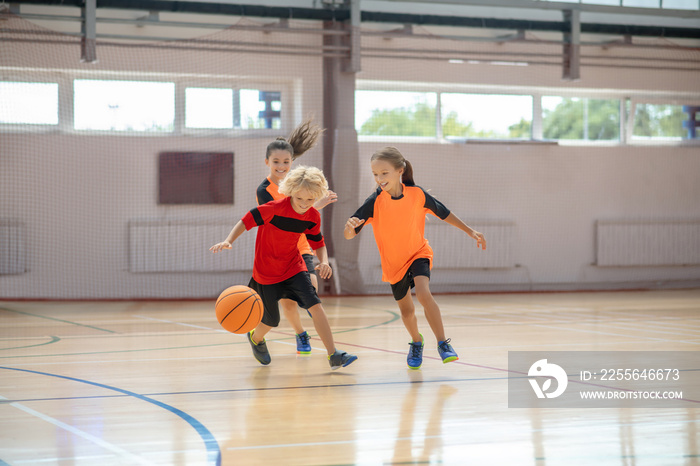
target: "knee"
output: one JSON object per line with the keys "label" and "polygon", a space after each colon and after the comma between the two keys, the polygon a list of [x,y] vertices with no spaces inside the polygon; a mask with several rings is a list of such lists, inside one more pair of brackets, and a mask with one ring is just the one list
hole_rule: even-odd
{"label": "knee", "polygon": [[412,300],[411,300],[399,304],[399,308],[402,316],[403,318],[410,317],[414,315],[415,315],[415,307]]}
{"label": "knee", "polygon": [[285,312],[290,312],[292,311],[297,312],[297,304],[295,301],[288,299],[282,299],[278,301],[278,306]]}
{"label": "knee", "polygon": [[307,309],[312,318],[316,315],[320,313],[325,315],[325,312],[321,304],[317,304]]}
{"label": "knee", "polygon": [[416,297],[423,307],[429,306],[435,303],[433,296],[428,288],[422,289],[416,288]]}

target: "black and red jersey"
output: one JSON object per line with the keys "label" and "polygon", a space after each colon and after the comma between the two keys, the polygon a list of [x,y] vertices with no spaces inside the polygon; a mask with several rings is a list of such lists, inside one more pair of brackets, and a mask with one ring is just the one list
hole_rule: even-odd
{"label": "black and red jersey", "polygon": [[[278,192],[279,186],[270,179],[268,176],[257,188],[256,195],[258,205],[262,205],[268,202],[285,198],[286,196]],[[301,235],[299,239],[298,247],[301,254],[313,254],[313,250],[306,239],[305,235]]]}
{"label": "black and red jersey", "polygon": [[279,200],[275,200],[254,208],[243,216],[242,220],[247,230],[258,227],[256,238],[253,277],[259,284],[273,284],[281,282],[308,269],[298,249],[299,236],[305,235],[311,247],[315,249],[326,246],[320,228],[321,220],[319,212],[313,207],[303,214],[298,214],[291,205],[291,198],[286,197]]}

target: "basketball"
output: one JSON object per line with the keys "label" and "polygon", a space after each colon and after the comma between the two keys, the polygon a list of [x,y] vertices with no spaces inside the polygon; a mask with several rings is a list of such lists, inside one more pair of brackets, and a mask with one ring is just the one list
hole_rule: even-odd
{"label": "basketball", "polygon": [[218,321],[225,330],[237,334],[244,334],[255,328],[261,322],[263,315],[263,308],[262,301],[257,292],[246,286],[240,285],[236,285],[228,288],[223,291],[218,298],[215,305],[216,316]]}

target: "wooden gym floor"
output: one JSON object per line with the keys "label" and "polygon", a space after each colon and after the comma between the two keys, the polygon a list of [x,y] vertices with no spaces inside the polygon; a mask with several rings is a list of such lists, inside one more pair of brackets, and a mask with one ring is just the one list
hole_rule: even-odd
{"label": "wooden gym floor", "polygon": [[[125,302],[0,302],[0,465],[111,465],[152,464],[175,465],[338,465],[431,464],[470,465],[700,465],[700,403],[697,397],[679,408],[522,409],[508,407],[508,351],[540,350],[563,351],[675,350],[700,352],[700,290],[527,294],[437,295],[447,331],[461,359],[445,366],[439,361],[433,336],[419,308],[419,324],[427,342],[422,370],[408,371],[405,362],[409,339],[391,296],[323,298],[338,347],[360,356],[353,365],[331,373],[320,340],[314,337],[312,355],[297,356],[293,334],[286,320],[267,337],[273,363],[265,368],[254,360],[245,337],[224,332],[215,321],[212,301]],[[304,311],[302,321],[312,333],[312,323]]]}

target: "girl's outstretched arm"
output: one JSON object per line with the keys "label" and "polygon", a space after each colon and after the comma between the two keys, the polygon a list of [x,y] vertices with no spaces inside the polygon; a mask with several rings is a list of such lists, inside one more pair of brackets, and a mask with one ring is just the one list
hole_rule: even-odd
{"label": "girl's outstretched arm", "polygon": [[345,239],[350,239],[354,238],[357,234],[355,230],[358,226],[362,225],[366,221],[360,219],[356,217],[351,217],[346,223],[344,231],[344,235]]}
{"label": "girl's outstretched arm", "polygon": [[233,228],[225,241],[213,245],[210,249],[214,254],[224,249],[231,249],[231,245],[242,233],[246,231],[245,225],[242,220],[239,220],[237,224]]}
{"label": "girl's outstretched arm", "polygon": [[453,213],[450,213],[448,217],[443,220],[451,225],[456,227],[465,232],[471,237],[477,241],[477,247],[481,247],[484,251],[486,248],[486,241],[483,234],[473,229],[467,225]]}

